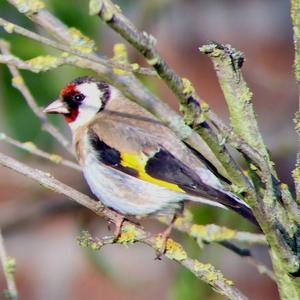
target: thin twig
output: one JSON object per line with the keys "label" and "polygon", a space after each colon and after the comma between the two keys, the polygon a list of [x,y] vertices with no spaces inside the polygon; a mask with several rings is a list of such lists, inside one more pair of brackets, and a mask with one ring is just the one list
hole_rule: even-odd
{"label": "thin twig", "polygon": [[[298,145],[300,149],[300,30],[299,32],[300,24],[300,0],[291,0],[291,17],[293,25],[293,36],[295,52],[294,65],[295,71],[295,75],[298,85],[298,111],[296,112],[294,121],[296,125],[295,124],[295,128],[298,134]],[[297,194],[296,198],[299,205],[300,205],[300,150],[297,156],[296,168],[293,172],[294,182]]]}
{"label": "thin twig", "polygon": [[191,112],[194,115],[191,117],[192,121],[197,123],[197,117],[200,113],[200,100],[193,87],[190,81],[183,79],[174,72],[174,71],[161,56],[155,47],[156,42],[155,38],[145,32],[141,32],[121,13],[120,9],[109,0],[98,1],[99,5],[98,11],[94,11],[93,14],[98,14],[101,19],[109,26],[112,28],[137,49],[146,59],[149,64],[155,69],[157,73],[164,81],[179,99],[181,103],[192,105],[193,108]]}
{"label": "thin twig", "polygon": [[203,245],[203,242],[207,243],[216,242],[228,241],[228,240],[242,243],[255,244],[267,244],[266,240],[263,234],[251,233],[249,232],[239,231],[225,227],[212,224],[205,225],[193,223],[189,216],[191,214],[185,210],[184,217],[180,217],[175,221],[174,227],[182,232],[186,233],[197,240],[200,246]]}
{"label": "thin twig", "polygon": [[26,151],[32,154],[45,159],[49,160],[54,163],[56,164],[60,164],[78,171],[82,171],[79,165],[72,161],[64,159],[59,155],[57,154],[49,153],[38,148],[34,143],[30,142],[20,142],[10,137],[9,137],[5,134],[0,132],[0,141],[3,141],[9,144]]}
{"label": "thin twig", "polygon": [[[24,98],[26,102],[33,112],[39,119],[42,125],[42,129],[49,133],[53,137],[64,147],[73,155],[73,152],[67,139],[59,132],[57,128],[50,123],[43,112],[38,106],[30,91],[26,85],[20,73],[17,68],[17,67],[21,61],[16,58],[15,65],[9,64],[8,63],[8,67],[13,77],[13,86],[20,91]],[[9,44],[2,40],[0,40],[0,49],[4,56],[10,56]],[[1,61],[1,54],[0,56],[0,63]],[[12,59],[14,60],[14,56]]]}
{"label": "thin twig", "polygon": [[[82,58],[87,59],[93,62],[114,68],[120,69],[124,71],[137,73],[145,75],[155,75],[152,70],[145,68],[140,68],[137,64],[131,65],[127,65],[115,62],[109,59],[104,57],[96,56],[81,51],[70,47],[52,40],[48,38],[44,37],[39,34],[35,33],[11,22],[9,22],[2,18],[0,18],[0,24],[9,34],[14,32],[26,37],[44,44],[59,50],[78,56]],[[92,49],[89,49],[88,52],[92,52]]]}
{"label": "thin twig", "polygon": [[[87,60],[81,60],[76,63],[77,66],[90,69],[94,71],[105,80],[119,88],[125,95],[145,108],[152,113],[176,133],[176,135],[202,154],[215,166],[219,173],[226,177],[232,178],[234,183],[238,186],[246,180],[241,172],[237,171],[237,167],[230,155],[224,147],[217,147],[215,152],[210,149],[210,139],[204,139],[183,122],[185,121],[166,104],[153,94],[135,77],[131,73],[127,74],[116,74],[113,69],[103,65],[93,63]],[[46,9],[34,8],[27,6],[27,11],[24,12],[23,8],[19,1],[15,0],[7,0],[19,10],[26,14],[33,22],[39,25],[46,31],[53,36],[59,41],[72,46],[74,43],[74,38],[68,27],[64,24]],[[94,52],[90,55],[98,56]]]}
{"label": "thin twig", "polygon": [[[44,187],[64,195],[69,199],[73,200],[91,210],[98,215],[107,218],[115,223],[117,219],[116,213],[110,209],[106,208],[98,201],[96,201],[61,182],[56,179],[49,174],[37,169],[33,169],[26,165],[4,154],[0,153],[0,164],[28,177],[40,183]],[[186,253],[179,244],[176,243],[169,239],[169,245],[165,254],[166,257],[175,261],[185,267],[199,278],[210,285],[221,294],[231,299],[247,299],[239,290],[232,286],[233,283],[224,278],[220,271],[217,270],[210,265],[205,265],[188,257]],[[120,244],[125,242],[127,227],[131,228],[130,237],[134,233],[134,238],[129,241],[138,241],[148,245],[154,249],[158,249],[159,240],[156,238],[148,234],[143,230],[132,223],[128,221],[125,221],[123,227],[123,231],[125,234],[122,241],[122,234],[119,240]]]}
{"label": "thin twig", "polygon": [[[179,100],[181,109],[184,113],[184,118],[187,124],[191,125],[200,135],[202,140],[200,146],[194,140],[194,135],[189,139],[186,140],[189,145],[201,153],[205,155],[208,160],[218,169],[219,173],[228,178],[235,184],[243,189],[251,189],[248,179],[243,174],[239,166],[234,161],[230,154],[224,146],[220,145],[213,131],[210,127],[207,122],[203,123],[201,109],[199,104],[202,100],[197,93],[191,82],[185,78],[179,77],[160,55],[155,46],[155,39],[150,35],[144,32],[141,32],[122,14],[120,9],[109,0],[95,0],[91,2],[94,8],[91,12],[93,14],[98,14],[100,18],[124,38],[144,56],[149,64],[152,65],[155,70],[177,97]],[[205,149],[202,145],[209,145],[210,150]]]}
{"label": "thin twig", "polygon": [[249,249],[241,248],[238,246],[228,241],[223,241],[218,243],[221,245],[239,256],[247,262],[256,268],[260,274],[266,274],[269,278],[275,282],[276,282],[276,279],[274,274],[272,270],[271,270],[265,265],[260,262],[254,257]]}
{"label": "thin twig", "polygon": [[7,256],[1,229],[0,227],[0,263],[1,261],[3,271],[6,279],[7,287],[7,291],[5,291],[5,296],[9,299],[14,300],[18,300],[18,293],[14,277],[15,267],[15,262],[14,258]]}
{"label": "thin twig", "polygon": [[264,273],[268,276],[275,281],[273,272],[264,265],[258,261],[252,256],[251,252],[247,249],[241,248],[232,243],[232,241],[241,243],[254,244],[258,244],[267,245],[267,242],[263,234],[258,234],[234,230],[229,228],[224,227],[213,224],[205,225],[195,224],[192,222],[192,218],[189,212],[185,211],[184,216],[177,219],[174,225],[177,230],[187,233],[191,237],[195,238],[198,244],[201,248],[206,244],[214,242],[219,244],[233,252],[238,255],[242,258],[248,263],[252,265],[258,269],[259,273]]}

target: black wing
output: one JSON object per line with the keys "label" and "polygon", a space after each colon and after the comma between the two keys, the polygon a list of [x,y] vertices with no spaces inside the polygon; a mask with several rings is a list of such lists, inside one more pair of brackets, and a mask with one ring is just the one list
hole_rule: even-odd
{"label": "black wing", "polygon": [[254,225],[259,226],[250,208],[237,197],[230,193],[223,192],[205,184],[196,173],[174,157],[171,153],[164,149],[159,150],[153,157],[149,159],[145,169],[150,176],[176,184],[182,189],[189,194],[209,199],[217,202],[235,211],[253,223]]}

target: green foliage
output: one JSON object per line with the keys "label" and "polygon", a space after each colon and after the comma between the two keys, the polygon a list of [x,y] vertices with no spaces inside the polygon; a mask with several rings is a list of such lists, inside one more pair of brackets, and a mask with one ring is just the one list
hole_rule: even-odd
{"label": "green foliage", "polygon": [[[50,150],[56,145],[48,135],[41,130],[41,125],[38,119],[34,116],[19,92],[11,86],[11,75],[5,65],[0,65],[0,75],[2,100],[0,103],[0,108],[3,112],[4,119],[3,123],[7,125],[6,131],[15,138],[21,141],[32,141],[42,147]],[[57,97],[60,90],[66,83],[76,77],[86,75],[92,74],[84,70],[68,66],[64,66],[50,72],[36,74],[25,71],[21,71],[25,81],[37,102],[41,107]],[[79,5],[72,5],[72,10],[66,10],[66,1],[53,0],[46,3],[48,8],[50,9],[68,25],[78,28],[85,34],[92,37],[99,37],[99,26],[97,19],[89,18],[89,22],[85,22],[88,15],[86,11]],[[4,38],[11,43],[11,49],[12,53],[25,60],[31,59],[37,56],[50,54],[56,54],[60,52],[42,45],[42,44],[20,36],[16,34],[11,35],[0,28],[0,38]],[[29,19],[16,11],[16,9],[5,1],[0,1],[0,16],[5,18],[32,31],[37,31],[37,29]],[[64,126],[63,122],[60,118],[50,117],[54,123]],[[97,44],[102,45],[98,40]],[[68,1],[71,6],[72,1]]]}

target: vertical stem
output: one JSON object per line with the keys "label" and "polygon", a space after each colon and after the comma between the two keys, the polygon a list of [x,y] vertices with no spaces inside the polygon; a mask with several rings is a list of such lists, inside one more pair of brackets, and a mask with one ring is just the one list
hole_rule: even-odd
{"label": "vertical stem", "polygon": [[4,244],[1,228],[0,229],[0,260],[6,280],[7,284],[7,292],[6,297],[11,300],[18,300],[18,294],[14,277],[15,265],[15,260],[11,257],[7,256],[6,250]]}
{"label": "vertical stem", "polygon": [[[291,17],[293,24],[293,33],[295,52],[294,65],[295,71],[295,75],[298,85],[298,93],[299,109],[295,116],[295,121],[296,125],[295,128],[298,134],[299,144],[300,149],[300,0],[291,0]],[[293,172],[294,181],[297,195],[297,201],[300,205],[300,150],[297,156],[296,168]]]}

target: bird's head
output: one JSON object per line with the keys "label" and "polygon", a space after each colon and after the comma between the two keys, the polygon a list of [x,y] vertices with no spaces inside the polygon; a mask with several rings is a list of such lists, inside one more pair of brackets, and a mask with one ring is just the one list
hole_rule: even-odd
{"label": "bird's head", "polygon": [[69,124],[71,128],[75,128],[88,122],[100,111],[104,108],[110,97],[110,86],[104,82],[91,77],[80,77],[67,84],[61,91],[59,99],[52,102],[43,110],[45,113],[60,114],[64,115],[65,119]]}

